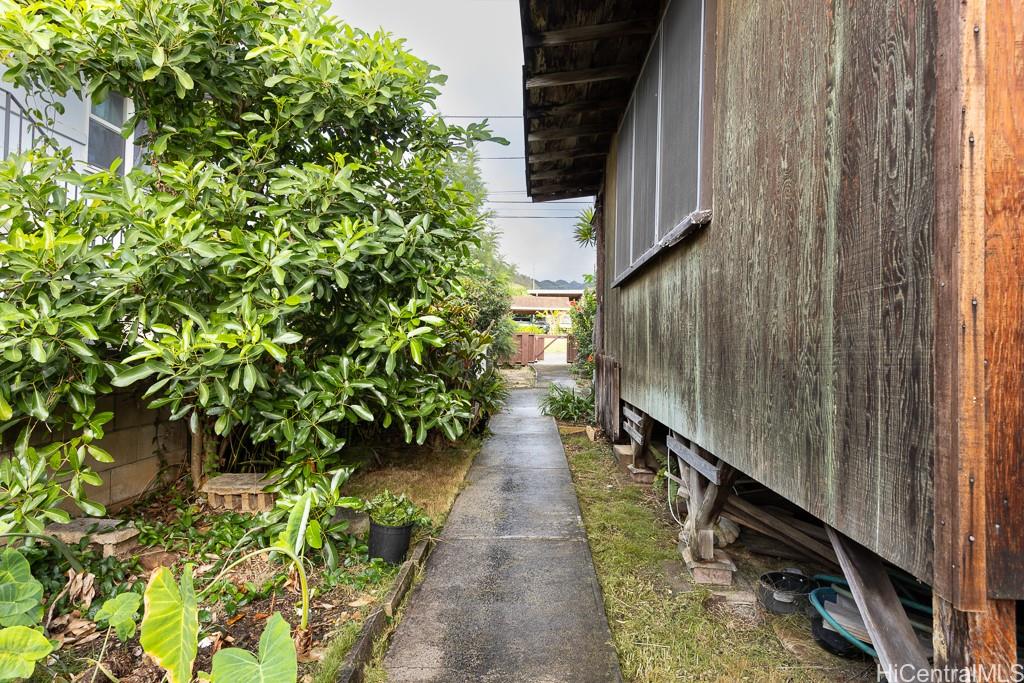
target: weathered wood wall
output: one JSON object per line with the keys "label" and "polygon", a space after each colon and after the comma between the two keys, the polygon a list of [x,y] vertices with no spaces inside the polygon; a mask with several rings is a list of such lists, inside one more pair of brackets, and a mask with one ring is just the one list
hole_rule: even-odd
{"label": "weathered wood wall", "polygon": [[[621,364],[621,397],[918,577],[930,579],[932,550],[932,241],[934,214],[932,132],[934,113],[936,30],[934,4],[923,0],[807,2],[803,0],[718,0],[714,124],[713,218],[711,224],[689,241],[668,250],[620,287],[604,289],[604,349]],[[606,212],[606,276],[616,251],[615,217],[623,214],[610,203]],[[606,183],[615,182],[615,156],[611,156]]]}

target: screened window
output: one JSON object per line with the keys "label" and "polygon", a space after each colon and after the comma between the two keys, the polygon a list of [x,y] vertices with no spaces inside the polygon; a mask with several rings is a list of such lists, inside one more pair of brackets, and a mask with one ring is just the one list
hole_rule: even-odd
{"label": "screened window", "polygon": [[672,0],[664,15],[638,80],[617,137],[615,280],[613,286],[622,282],[660,251],[677,243],[710,219],[710,194],[703,185],[710,171],[706,146],[711,143],[705,114],[709,108],[712,77],[705,78],[712,46],[707,26],[714,23],[705,16],[705,0]]}
{"label": "screened window", "polygon": [[123,175],[126,165],[131,163],[135,157],[134,149],[125,154],[131,142],[122,138],[121,129],[129,115],[129,102],[119,95],[112,93],[102,102],[93,103],[89,116],[87,161],[91,165],[106,169],[117,159],[124,159],[117,172]]}

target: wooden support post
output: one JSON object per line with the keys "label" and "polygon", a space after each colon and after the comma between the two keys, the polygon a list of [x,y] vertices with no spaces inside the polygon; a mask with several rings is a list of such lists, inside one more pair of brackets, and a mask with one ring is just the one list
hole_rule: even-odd
{"label": "wooden support post", "polygon": [[929,664],[880,558],[873,553],[832,528],[827,526],[828,534],[878,657],[881,671],[891,683],[928,680],[920,677],[922,671],[929,672]]}
{"label": "wooden support post", "polygon": [[204,465],[206,457],[204,430],[202,422],[200,418],[196,430],[191,432],[190,455],[190,470],[193,488],[194,491],[199,491],[204,483]]}
{"label": "wooden support post", "polygon": [[1016,661],[1015,599],[1024,598],[1024,455],[1019,447],[1024,421],[1022,366],[1024,362],[1024,178],[1024,138],[1018,110],[1024,94],[1024,79],[1019,66],[1024,59],[1024,0],[941,0],[937,5],[938,48],[936,58],[934,289],[935,295],[934,381],[935,385],[934,518],[934,666],[941,671],[1004,671]]}

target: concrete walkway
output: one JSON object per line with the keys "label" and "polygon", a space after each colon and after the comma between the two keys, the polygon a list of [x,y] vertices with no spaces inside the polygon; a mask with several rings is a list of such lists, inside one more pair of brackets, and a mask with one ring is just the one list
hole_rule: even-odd
{"label": "concrete walkway", "polygon": [[424,581],[415,591],[384,661],[389,681],[581,682],[596,683],[621,679],[571,477],[554,420],[541,415],[538,407],[548,381],[566,382],[565,368],[542,367],[538,388],[513,391],[503,411],[490,422],[491,433],[469,473],[467,486],[459,496],[430,560]]}

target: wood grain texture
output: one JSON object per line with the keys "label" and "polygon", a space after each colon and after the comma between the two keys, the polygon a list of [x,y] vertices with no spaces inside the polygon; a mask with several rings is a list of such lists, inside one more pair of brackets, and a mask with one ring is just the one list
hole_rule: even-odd
{"label": "wood grain texture", "polygon": [[960,609],[983,609],[986,600],[985,537],[985,487],[984,296],[984,74],[981,36],[984,20],[984,2],[946,0],[938,4],[939,33],[943,38],[937,59],[936,170],[936,225],[934,242],[936,291],[934,344],[935,416],[934,487],[944,504],[936,506],[934,521],[934,563],[933,588]]}
{"label": "wood grain texture", "polygon": [[847,538],[829,526],[827,531],[857,606],[871,639],[871,643],[878,655],[878,663],[891,683],[898,683],[926,680],[918,676],[926,676],[931,668],[883,564],[875,554]]}
{"label": "wood grain texture", "polygon": [[[704,230],[654,258],[619,288],[604,287],[606,351],[621,363],[621,398],[916,576],[931,579],[932,479],[932,237],[934,225],[933,158],[936,29],[934,5],[925,1],[831,2],[718,0],[715,64],[713,222]],[[616,241],[617,226],[608,221],[605,238]]]}
{"label": "wood grain texture", "polygon": [[933,599],[934,617],[933,647],[934,657],[933,667],[937,669],[967,670],[971,667],[984,666],[991,672],[989,680],[1014,680],[1013,667],[1017,662],[1015,602],[1006,600],[989,601],[983,611],[970,612],[957,609],[945,599],[935,594]]}
{"label": "wood grain texture", "polygon": [[990,0],[986,6],[985,157],[985,353],[986,460],[988,596],[999,598],[1024,599],[1024,118],[1024,0]]}

